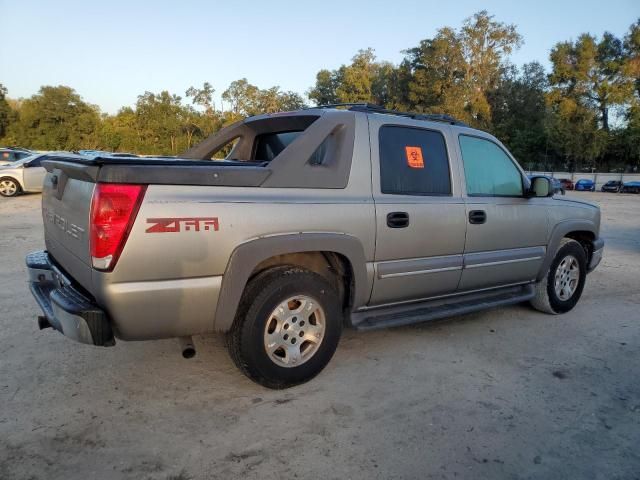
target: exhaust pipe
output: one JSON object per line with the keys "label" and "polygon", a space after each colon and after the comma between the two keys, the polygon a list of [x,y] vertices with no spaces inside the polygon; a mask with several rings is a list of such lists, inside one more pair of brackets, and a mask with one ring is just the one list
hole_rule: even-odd
{"label": "exhaust pipe", "polygon": [[178,340],[180,344],[180,347],[183,358],[188,359],[192,358],[196,355],[196,351],[192,337],[188,336],[189,337],[179,337]]}

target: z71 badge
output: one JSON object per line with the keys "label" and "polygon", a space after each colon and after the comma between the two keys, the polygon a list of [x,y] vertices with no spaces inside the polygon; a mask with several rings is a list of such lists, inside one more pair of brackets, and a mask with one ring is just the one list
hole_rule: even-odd
{"label": "z71 badge", "polygon": [[146,229],[146,233],[165,233],[187,231],[219,231],[219,223],[217,217],[189,217],[187,218],[148,218],[147,223],[154,224]]}

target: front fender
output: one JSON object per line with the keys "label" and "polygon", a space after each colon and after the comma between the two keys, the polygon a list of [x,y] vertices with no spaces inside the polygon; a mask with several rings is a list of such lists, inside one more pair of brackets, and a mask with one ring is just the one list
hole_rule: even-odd
{"label": "front fender", "polygon": [[598,234],[598,226],[592,221],[584,219],[580,219],[578,220],[568,220],[558,223],[552,230],[548,244],[546,255],[536,280],[541,281],[548,271],[558,249],[561,240],[571,232],[584,231],[592,233],[597,240]]}
{"label": "front fender", "polygon": [[224,273],[214,321],[214,330],[224,332],[229,330],[233,322],[242,294],[251,274],[260,263],[274,256],[293,253],[314,252],[333,252],[342,255],[348,259],[352,268],[354,289],[353,296],[355,305],[364,305],[368,299],[366,260],[363,246],[357,238],[347,234],[328,232],[320,233],[306,233],[282,234],[258,238],[241,244],[233,251]]}

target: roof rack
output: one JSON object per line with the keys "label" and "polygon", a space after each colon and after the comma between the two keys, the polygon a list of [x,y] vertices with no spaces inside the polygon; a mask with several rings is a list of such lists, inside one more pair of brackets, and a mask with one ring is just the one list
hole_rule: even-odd
{"label": "roof rack", "polygon": [[379,105],[362,102],[360,103],[344,103],[326,104],[308,108],[311,109],[326,109],[342,107],[346,107],[347,110],[368,113],[376,113],[394,115],[420,120],[441,122],[459,126],[469,127],[469,125],[449,115],[443,114],[426,114],[414,112],[405,112],[387,109]]}

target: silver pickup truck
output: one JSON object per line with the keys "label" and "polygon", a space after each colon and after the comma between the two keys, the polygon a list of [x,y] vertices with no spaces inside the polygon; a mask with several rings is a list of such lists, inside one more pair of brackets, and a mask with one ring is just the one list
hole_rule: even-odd
{"label": "silver pickup truck", "polygon": [[180,159],[138,159],[65,156],[47,160],[42,204],[46,249],[27,256],[31,290],[44,313],[38,320],[41,328],[50,327],[79,342],[111,347],[116,341],[180,337],[185,357],[195,354],[191,335],[213,332],[225,332],[231,357],[246,376],[270,388],[283,388],[306,381],[320,372],[334,354],[344,325],[363,330],[404,325],[525,301],[544,312],[558,315],[573,309],[581,295],[587,274],[597,266],[603,253],[599,208],[583,202],[554,197],[548,177],[528,178],[504,146],[493,137],[446,116],[403,113],[359,104],[323,107],[252,117],[226,128],[185,153]]}

